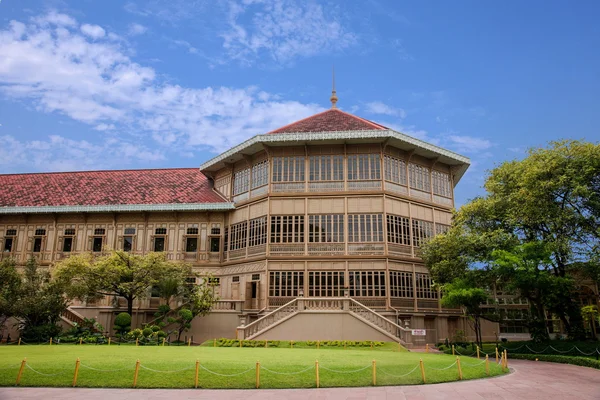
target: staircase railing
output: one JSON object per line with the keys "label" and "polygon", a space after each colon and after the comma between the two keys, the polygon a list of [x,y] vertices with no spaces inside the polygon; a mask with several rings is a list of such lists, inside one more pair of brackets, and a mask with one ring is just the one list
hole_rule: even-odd
{"label": "staircase railing", "polygon": [[80,315],[72,310],[67,308],[67,309],[63,311],[60,315],[63,319],[68,321],[72,324],[75,323],[80,324],[84,322],[83,316]]}
{"label": "staircase railing", "polygon": [[238,328],[238,337],[241,332],[241,339],[252,339],[253,337],[274,324],[298,312],[298,298],[296,298],[266,315],[247,325]]}
{"label": "staircase railing", "polygon": [[401,343],[406,344],[410,342],[411,336],[411,330],[401,326],[388,319],[357,301],[349,297],[350,302],[349,307],[349,311],[357,315],[372,324],[382,329],[400,339]]}

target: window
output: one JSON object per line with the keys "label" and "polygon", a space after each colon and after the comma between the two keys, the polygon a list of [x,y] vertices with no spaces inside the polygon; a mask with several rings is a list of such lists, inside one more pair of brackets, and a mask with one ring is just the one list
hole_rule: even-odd
{"label": "window", "polygon": [[232,282],[238,282],[240,281],[240,277],[238,276],[233,276],[232,278]]}
{"label": "window", "polygon": [[229,243],[228,239],[229,237],[228,233],[228,229],[229,228],[225,227],[224,232],[224,252],[226,253],[229,249]]}
{"label": "window", "polygon": [[271,243],[300,243],[304,242],[304,216],[271,216]]}
{"label": "window", "polygon": [[45,236],[46,234],[46,230],[44,229],[36,229],[35,232],[35,236]]}
{"label": "window", "polygon": [[383,233],[382,214],[358,214],[356,215],[348,215],[348,242],[383,242]]}
{"label": "window", "polygon": [[267,238],[267,217],[265,216],[250,220],[249,246],[254,246],[266,244]]}
{"label": "window", "polygon": [[332,215],[309,215],[309,242],[323,242],[327,243],[338,242],[344,242],[344,216],[341,214],[336,214]]}
{"label": "window", "polygon": [[73,237],[64,237],[63,240],[63,247],[62,251],[65,252],[70,252],[72,251]]}
{"label": "window", "polygon": [[296,157],[273,157],[273,182],[296,182],[305,180],[305,158],[300,156]]}
{"label": "window", "polygon": [[393,243],[405,245],[410,246],[410,229],[409,218],[393,215],[387,215],[387,240],[389,243]]}
{"label": "window", "polygon": [[413,245],[418,248],[425,240],[433,236],[433,223],[431,222],[419,220],[412,220],[412,229]]}
{"label": "window", "polygon": [[220,235],[220,227],[214,227],[212,228],[211,229],[211,235]]}
{"label": "window", "polygon": [[6,252],[10,252],[12,251],[14,238],[10,237],[5,237],[4,243],[4,247],[3,251]]}
{"label": "window", "polygon": [[250,170],[251,169],[247,168],[234,173],[233,194],[235,195],[249,191],[249,184]]}
{"label": "window", "polygon": [[103,238],[101,237],[95,237],[93,238],[93,242],[92,251],[95,252],[101,252],[102,250]]}
{"label": "window", "polygon": [[40,237],[38,237],[34,239],[33,250],[33,252],[37,253],[41,252],[42,242],[42,238]]}
{"label": "window", "polygon": [[196,237],[189,237],[187,238],[186,239],[186,252],[196,252],[198,248],[198,238]]}
{"label": "window", "polygon": [[100,236],[105,235],[105,229],[103,228],[96,228],[94,231],[94,235],[96,235]]}
{"label": "window", "polygon": [[124,236],[123,239],[123,250],[127,252],[131,252],[133,247],[133,237],[131,236]]}
{"label": "window", "polygon": [[340,297],[344,295],[344,271],[310,271],[309,275],[308,292],[310,297]]}
{"label": "window", "polygon": [[135,235],[136,231],[136,230],[137,229],[129,227],[131,228],[125,228],[124,233],[126,235]]}
{"label": "window", "polygon": [[230,250],[234,250],[241,249],[245,248],[247,243],[247,227],[248,225],[246,221],[239,223],[230,226]]}
{"label": "window", "polygon": [[269,161],[265,160],[256,164],[252,168],[252,183],[251,187],[254,189],[268,184]]}
{"label": "window", "polygon": [[430,192],[431,188],[430,183],[430,173],[429,169],[423,166],[411,163],[409,163],[409,167],[410,187],[416,189],[427,192]]}
{"label": "window", "polygon": [[352,297],[381,297],[386,295],[385,290],[385,271],[349,271],[349,295]]}
{"label": "window", "polygon": [[381,179],[381,175],[380,154],[359,154],[357,155],[348,155],[348,180],[377,180]]}
{"label": "window", "polygon": [[385,180],[403,185],[407,185],[406,172],[406,163],[402,160],[385,154],[384,160]]}
{"label": "window", "polygon": [[220,284],[220,278],[218,277],[210,277],[208,283],[209,286],[219,286]]}
{"label": "window", "polygon": [[165,228],[156,228],[155,230],[155,234],[158,235],[166,235],[167,233],[167,229]]}
{"label": "window", "polygon": [[413,272],[390,271],[390,297],[399,297],[410,298],[414,297],[413,286]]}
{"label": "window", "polygon": [[309,181],[339,181],[343,180],[343,155],[324,155],[322,156],[309,156]]}
{"label": "window", "polygon": [[435,228],[435,234],[437,235],[445,233],[451,228],[449,227],[451,226],[447,225],[436,223]]}
{"label": "window", "polygon": [[75,229],[73,228],[67,228],[66,230],[65,228],[64,235],[67,236],[74,236],[75,234]]}
{"label": "window", "polygon": [[429,275],[421,273],[416,273],[416,284],[417,298],[426,299],[437,299],[438,295],[437,291],[432,289],[431,285],[432,285],[431,279]]}
{"label": "window", "polygon": [[210,238],[210,251],[213,252],[219,252],[220,250],[220,238],[218,237],[214,237]]}
{"label": "window", "polygon": [[16,236],[17,234],[17,230],[15,229],[7,229],[6,234],[6,236]]}
{"label": "window", "polygon": [[165,237],[155,237],[154,240],[154,251],[157,252],[161,252],[165,251]]}
{"label": "window", "polygon": [[260,280],[260,274],[252,274],[251,279],[252,281],[256,281]]}
{"label": "window", "polygon": [[304,271],[270,271],[269,296],[282,297],[295,297],[299,296],[299,289],[303,288],[304,276]]}
{"label": "window", "polygon": [[432,173],[432,178],[433,194],[439,195],[450,198],[452,197],[452,192],[450,178],[450,174],[442,172],[433,170]]}
{"label": "window", "polygon": [[198,235],[198,234],[199,231],[197,227],[192,227],[187,229],[187,235]]}

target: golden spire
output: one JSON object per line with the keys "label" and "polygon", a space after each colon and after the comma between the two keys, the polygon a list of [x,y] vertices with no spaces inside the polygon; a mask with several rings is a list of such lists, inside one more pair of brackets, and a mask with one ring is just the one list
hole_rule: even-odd
{"label": "golden spire", "polygon": [[332,109],[336,109],[337,108],[336,104],[338,100],[338,98],[336,94],[335,83],[335,71],[333,66],[332,73],[332,94],[330,98],[330,100],[332,104]]}

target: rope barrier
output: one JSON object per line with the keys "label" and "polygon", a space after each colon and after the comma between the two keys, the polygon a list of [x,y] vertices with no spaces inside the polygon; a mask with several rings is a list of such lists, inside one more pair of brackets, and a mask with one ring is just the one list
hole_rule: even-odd
{"label": "rope barrier", "polygon": [[251,371],[255,371],[255,367],[250,368],[242,372],[234,374],[223,374],[212,371],[206,368],[204,365],[200,364],[200,368],[212,374],[224,377],[230,377],[242,375]]}
{"label": "rope barrier", "polygon": [[152,372],[161,373],[174,373],[181,372],[193,369],[195,368],[195,366],[187,368],[183,368],[183,369],[169,371],[165,370],[157,370],[146,367],[144,365],[140,364],[140,367],[144,369]]}
{"label": "rope barrier", "polygon": [[261,366],[261,370],[267,371],[274,374],[281,375],[297,375],[306,372],[315,368],[315,367],[316,366],[312,365],[307,368],[303,370],[299,371],[286,373],[284,372],[279,372],[271,370],[263,366]]}
{"label": "rope barrier", "polygon": [[455,362],[447,367],[443,368],[436,368],[427,366],[425,367],[434,370],[441,371],[446,370],[456,365],[457,363],[457,361],[455,361]]}
{"label": "rope barrier", "polygon": [[419,368],[420,364],[418,364],[410,371],[402,375],[397,375],[391,374],[382,369],[378,369],[378,371],[395,378],[401,378],[409,375]]}
{"label": "rope barrier", "polygon": [[480,363],[472,364],[463,363],[461,364],[462,366],[475,367],[479,366],[485,363],[485,360],[481,361]]}
{"label": "rope barrier", "polygon": [[127,370],[135,367],[135,365],[131,367],[122,368],[120,369],[110,370],[100,369],[85,365],[86,364],[80,363],[80,366],[87,369],[96,371],[101,372],[115,372]]}
{"label": "rope barrier", "polygon": [[331,372],[344,374],[348,374],[360,372],[369,368],[371,368],[371,365],[367,365],[366,367],[355,370],[349,371],[343,371],[333,370],[328,368],[321,365],[320,364],[320,368]]}
{"label": "rope barrier", "polygon": [[67,373],[71,372],[69,371],[63,371],[58,373],[52,374],[48,374],[40,372],[31,367],[29,364],[25,364],[26,367],[32,371],[40,375],[47,376],[56,376],[61,375]]}

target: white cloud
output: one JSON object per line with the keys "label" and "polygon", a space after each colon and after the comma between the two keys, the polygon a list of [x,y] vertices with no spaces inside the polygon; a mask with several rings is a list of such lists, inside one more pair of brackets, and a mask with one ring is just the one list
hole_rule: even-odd
{"label": "white cloud", "polygon": [[[347,30],[342,24],[334,9],[329,9],[325,11],[321,5],[310,2],[299,3],[289,0],[245,0],[240,3],[235,1],[230,2],[228,21],[229,26],[222,34],[224,41],[223,46],[229,58],[251,65],[258,59],[266,56],[278,63],[288,63],[299,57],[306,57],[314,55],[339,51],[354,45],[357,41],[356,35]],[[249,17],[253,21],[249,24],[244,22]]]}
{"label": "white cloud", "polygon": [[145,26],[138,23],[133,23],[129,25],[129,27],[128,34],[132,36],[141,35],[147,32],[148,28]]}
{"label": "white cloud", "polygon": [[[120,132],[116,147],[132,148],[131,143],[143,143],[158,150],[139,151],[139,154],[147,154],[149,159],[185,148],[190,152],[202,149],[221,151],[241,142],[252,135],[265,132],[322,110],[320,106],[284,100],[253,87],[245,88],[214,87],[194,88],[170,84],[160,79],[154,69],[134,62],[128,55],[136,52],[124,41],[115,42],[106,37],[98,37],[94,40],[77,29],[76,21],[70,26],[64,25],[71,17],[58,18],[54,14],[33,19],[28,25],[12,20],[6,29],[0,31],[0,93],[8,97],[30,102],[41,112],[59,113],[86,124],[100,132],[96,138],[90,138],[88,145],[106,149],[105,136]],[[76,148],[86,147],[79,142],[60,141],[55,138],[39,142],[48,147],[62,148],[71,143]],[[105,161],[100,151],[88,151],[90,159],[94,163],[96,157]],[[58,160],[43,168],[59,168]],[[31,147],[32,143],[16,142],[21,147]],[[106,158],[119,164],[120,157]],[[64,154],[65,160],[68,152],[54,154]],[[132,159],[142,160],[139,156]]]}
{"label": "white cloud", "polygon": [[494,145],[488,140],[470,136],[460,135],[449,135],[444,138],[447,140],[449,146],[455,149],[460,152],[471,153],[478,153],[488,149]]}
{"label": "white cloud", "polygon": [[171,41],[175,46],[185,48],[189,54],[198,54],[198,49],[192,46],[188,41],[182,40],[171,40]]}
{"label": "white cloud", "polygon": [[395,108],[387,105],[380,101],[371,102],[366,104],[366,111],[373,114],[378,114],[392,116],[396,116],[400,118],[406,118],[406,112],[401,108]]}
{"label": "white cloud", "polygon": [[104,37],[106,33],[104,29],[98,25],[84,24],[81,27],[81,32],[90,37],[94,39],[98,39]]}
{"label": "white cloud", "polygon": [[37,24],[44,26],[50,24],[58,26],[64,26],[73,27],[77,24],[76,20],[66,14],[58,13],[56,11],[52,11],[48,13],[34,18],[33,21]]}

